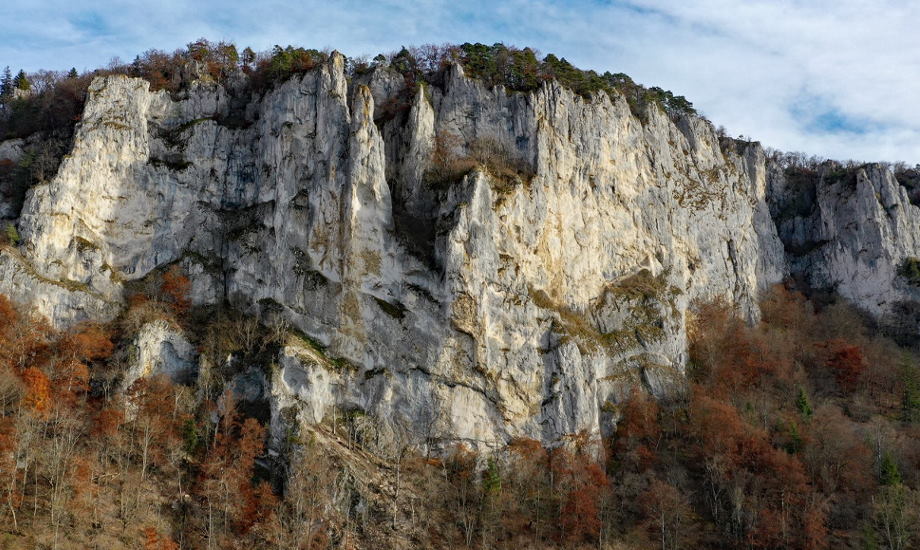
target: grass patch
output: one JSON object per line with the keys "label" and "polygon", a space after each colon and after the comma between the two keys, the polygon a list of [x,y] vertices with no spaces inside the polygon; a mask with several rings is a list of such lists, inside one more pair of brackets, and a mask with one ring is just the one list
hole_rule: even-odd
{"label": "grass patch", "polygon": [[618,354],[662,340],[665,336],[665,320],[668,308],[675,319],[679,312],[674,298],[682,292],[667,283],[667,271],[654,277],[646,268],[634,274],[607,286],[599,298],[596,307],[601,308],[605,302],[610,301],[627,308],[629,313],[619,328],[603,333],[590,319],[589,312],[580,312],[558,304],[543,290],[530,289],[529,294],[534,305],[554,312],[558,315],[560,328],[566,336],[574,339],[583,352],[604,351],[611,354]]}
{"label": "grass patch", "polygon": [[73,240],[76,244],[76,248],[80,253],[84,253],[88,251],[95,251],[100,249],[99,245],[88,240],[82,237],[76,236]]}
{"label": "grass patch", "polygon": [[103,295],[91,289],[88,284],[82,282],[66,279],[58,280],[49,278],[39,273],[36,269],[34,265],[30,262],[16,250],[7,246],[0,245],[0,250],[11,255],[28,275],[37,280],[72,292],[82,292],[100,300],[111,303],[111,301],[106,299]]}
{"label": "grass patch", "polygon": [[328,347],[296,328],[291,328],[289,334],[302,344],[309,348],[319,355],[329,370],[340,372],[346,370],[359,371],[359,367],[347,359],[340,357],[333,357],[328,354]]}

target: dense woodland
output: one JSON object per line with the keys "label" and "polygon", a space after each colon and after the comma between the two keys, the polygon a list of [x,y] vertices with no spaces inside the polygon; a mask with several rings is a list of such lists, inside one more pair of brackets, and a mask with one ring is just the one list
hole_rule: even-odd
{"label": "dense woodland", "polygon": [[[612,406],[620,419],[613,436],[601,441],[580,433],[553,449],[522,438],[493,453],[477,454],[460,444],[426,456],[407,446],[394,456],[375,456],[364,449],[347,413],[331,424],[289,433],[281,457],[267,454],[265,418],[239,405],[225,384],[234,363],[259,362],[283,331],[230,312],[189,308],[187,279],[174,268],[132,298],[125,314],[109,324],[84,323],[65,331],[53,331],[46,322],[0,297],[0,475],[3,548],[542,548],[667,549],[690,548],[916,548],[920,541],[920,369],[916,353],[881,336],[860,314],[841,302],[814,304],[780,285],[762,300],[763,321],[751,327],[723,303],[697,304],[692,321],[691,360],[685,392],[657,402],[638,389],[627,400]],[[118,390],[138,326],[155,318],[185,327],[200,349],[202,366],[227,355],[239,359],[200,373],[197,380],[185,386],[161,377],[142,378],[125,392]]]}

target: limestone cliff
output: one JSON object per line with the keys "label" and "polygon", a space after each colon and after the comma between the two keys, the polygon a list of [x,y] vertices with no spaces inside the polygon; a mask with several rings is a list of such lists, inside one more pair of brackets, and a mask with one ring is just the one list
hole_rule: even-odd
{"label": "limestone cliff", "polygon": [[869,166],[852,182],[815,182],[806,197],[767,161],[758,143],[720,143],[709,122],[694,116],[671,117],[654,107],[640,120],[620,96],[583,98],[551,81],[532,94],[490,89],[452,66],[442,86],[421,86],[402,109],[384,110],[400,94],[402,78],[385,67],[349,80],[337,53],[329,62],[241,105],[225,87],[200,81],[179,98],[151,91],[145,80],[114,76],[95,79],[72,149],[51,181],[31,189],[16,225],[23,240],[17,249],[0,250],[0,291],[32,305],[59,325],[115,315],[125,299],[125,285],[175,262],[191,273],[195,304],[230,303],[263,319],[282,318],[309,338],[291,338],[278,357],[270,377],[274,430],[291,421],[318,422],[339,411],[360,411],[375,419],[381,439],[426,444],[457,440],[490,447],[522,435],[550,442],[581,430],[597,433],[612,430],[618,403],[636,384],[662,395],[679,384],[685,367],[687,310],[692,301],[724,297],[756,319],[758,293],[791,274],[804,275],[816,286],[830,286],[874,313],[917,294],[896,275],[898,261],[920,254],[920,213],[886,170]]}
{"label": "limestone cliff", "polygon": [[[806,177],[785,174],[774,168],[768,177],[773,216],[786,250],[791,274],[801,277],[813,288],[836,292],[885,322],[897,320],[891,318],[913,311],[915,317],[920,311],[920,287],[899,274],[901,265],[920,256],[920,208],[911,202],[906,188],[897,181],[890,170],[878,165],[868,165],[853,171],[844,171],[829,162],[816,176]],[[900,327],[914,334],[920,333],[920,326]]]}

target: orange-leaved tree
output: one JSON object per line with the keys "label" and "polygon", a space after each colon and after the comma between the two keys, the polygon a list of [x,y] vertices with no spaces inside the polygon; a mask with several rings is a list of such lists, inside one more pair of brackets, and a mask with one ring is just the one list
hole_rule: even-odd
{"label": "orange-leaved tree", "polygon": [[839,339],[834,339],[820,345],[827,350],[828,357],[825,363],[834,376],[839,388],[845,392],[850,393],[858,388],[862,375],[868,366],[861,346],[853,345]]}
{"label": "orange-leaved tree", "polygon": [[176,315],[184,315],[188,310],[191,304],[189,297],[189,293],[191,289],[191,283],[189,279],[178,265],[174,265],[163,274],[160,289],[170,303]]}
{"label": "orange-leaved tree", "polygon": [[40,413],[46,413],[50,408],[52,403],[51,398],[51,384],[46,374],[40,369],[36,367],[29,367],[22,372],[22,378],[26,387],[25,405],[29,408]]}

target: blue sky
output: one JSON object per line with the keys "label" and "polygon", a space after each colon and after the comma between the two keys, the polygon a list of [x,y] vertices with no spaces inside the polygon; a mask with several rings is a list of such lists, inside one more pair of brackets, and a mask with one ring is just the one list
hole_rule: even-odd
{"label": "blue sky", "polygon": [[368,2],[350,0],[304,1],[124,1],[7,0],[0,5],[0,64],[17,69],[87,69],[105,65],[115,56],[128,60],[148,48],[173,50],[197,38],[225,39],[263,51],[275,44],[335,48],[348,55],[374,54],[412,44],[474,41],[511,44],[565,57],[580,67],[624,72],[646,85],[657,85],[688,97],[715,124],[783,150],[797,150],[841,159],[920,161],[920,36],[915,27],[920,18],[920,2],[909,0],[567,0]]}

